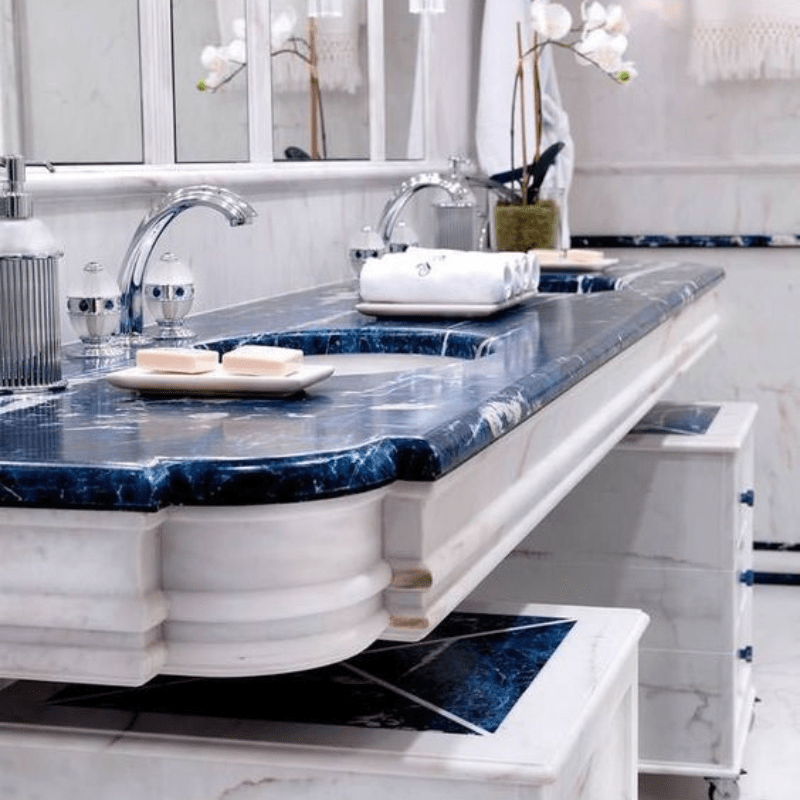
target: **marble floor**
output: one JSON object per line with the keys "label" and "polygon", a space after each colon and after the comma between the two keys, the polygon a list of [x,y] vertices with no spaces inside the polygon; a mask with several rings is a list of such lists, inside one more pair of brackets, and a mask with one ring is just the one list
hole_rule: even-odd
{"label": "marble floor", "polygon": [[[757,585],[755,589],[754,626],[754,671],[758,698],[752,729],[746,745],[744,761],[745,774],[738,780],[739,800],[795,800],[800,794],[800,679],[800,586]],[[708,787],[704,780],[696,778],[653,776],[641,776],[640,781],[640,800],[708,800]],[[718,793],[716,800],[723,800],[724,796]]]}

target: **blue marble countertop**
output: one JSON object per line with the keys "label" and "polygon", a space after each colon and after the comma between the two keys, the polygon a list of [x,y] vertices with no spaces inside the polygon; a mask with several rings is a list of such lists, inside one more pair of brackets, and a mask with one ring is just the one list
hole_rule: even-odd
{"label": "blue marble countertop", "polygon": [[363,351],[408,350],[459,356],[458,362],[414,372],[371,375],[335,375],[289,398],[147,397],[111,386],[103,377],[105,369],[68,357],[63,361],[68,385],[64,392],[0,396],[0,506],[140,510],[151,511],[171,505],[238,505],[304,501],[366,491],[397,480],[432,481],[446,474],[515,427],[722,280],[723,270],[693,264],[630,261],[605,270],[601,275],[546,273],[540,286],[541,293],[517,307],[488,318],[465,320],[425,318],[377,320],[355,311],[356,285],[347,283],[259,301],[191,318],[200,345],[223,351],[244,342],[299,344],[318,353],[353,348]]}

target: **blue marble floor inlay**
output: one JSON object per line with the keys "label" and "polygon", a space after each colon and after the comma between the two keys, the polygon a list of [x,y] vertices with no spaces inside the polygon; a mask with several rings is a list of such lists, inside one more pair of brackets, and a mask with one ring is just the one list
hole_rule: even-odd
{"label": "blue marble floor inlay", "polygon": [[160,676],[137,688],[20,681],[0,693],[0,720],[105,729],[123,723],[128,730],[147,731],[162,730],[168,717],[171,731],[217,736],[237,721],[272,723],[278,722],[479,735],[495,733],[575,624],[573,619],[454,612],[430,635],[418,643],[379,642],[350,660],[326,667],[291,674],[249,678],[204,679]]}
{"label": "blue marble floor inlay", "polygon": [[632,433],[700,435],[706,433],[720,410],[720,406],[715,405],[684,404],[663,402],[657,404],[645,414],[633,428]]}

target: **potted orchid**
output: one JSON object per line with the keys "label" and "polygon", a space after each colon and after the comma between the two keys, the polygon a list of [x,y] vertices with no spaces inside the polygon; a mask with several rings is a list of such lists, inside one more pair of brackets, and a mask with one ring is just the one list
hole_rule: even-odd
{"label": "potted orchid", "polygon": [[[495,231],[498,250],[525,250],[538,247],[551,248],[555,246],[558,228],[558,206],[555,201],[540,198],[540,192],[547,170],[558,155],[562,143],[556,143],[542,154],[542,93],[540,71],[540,61],[545,48],[551,46],[572,51],[579,63],[595,67],[617,83],[625,84],[637,75],[634,63],[625,59],[630,26],[624,11],[619,4],[604,5],[596,0],[581,2],[581,26],[574,27],[572,14],[564,5],[546,0],[533,0],[530,4],[530,19],[532,43],[527,50],[523,49],[521,24],[517,25],[517,66],[514,86],[512,116],[512,152],[517,123],[521,134],[522,166],[494,178],[503,182],[516,182],[516,202],[497,203],[495,214]],[[525,67],[530,60],[530,81],[532,88],[532,120],[526,118],[527,77]],[[535,152],[529,165],[527,150],[527,127],[530,120],[533,124]]]}

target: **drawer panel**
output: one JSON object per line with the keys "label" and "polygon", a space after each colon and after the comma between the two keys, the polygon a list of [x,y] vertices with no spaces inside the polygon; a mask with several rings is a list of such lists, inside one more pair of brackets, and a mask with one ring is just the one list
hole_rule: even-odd
{"label": "drawer panel", "polygon": [[633,566],[624,559],[615,564],[570,563],[512,552],[476,590],[476,596],[488,599],[556,603],[597,606],[640,608],[650,615],[651,622],[642,639],[643,646],[687,650],[732,652],[737,645],[736,628],[744,591],[752,593],[752,589],[741,584],[735,572],[707,571],[683,569],[644,568]]}
{"label": "drawer panel", "polygon": [[737,729],[749,721],[749,714],[743,713],[744,704],[752,701],[749,685],[750,667],[732,654],[727,655],[704,653],[669,652],[646,649],[640,651],[639,705],[640,713],[640,761],[701,765],[706,764],[726,769],[740,769],[738,746],[745,733]]}
{"label": "drawer panel", "polygon": [[752,545],[753,507],[743,500],[753,488],[753,432],[754,404],[722,404],[707,434],[696,435],[633,434],[626,436],[586,478],[534,529],[518,548],[525,553],[549,555],[564,560],[602,561],[628,557],[641,566],[651,566],[653,561],[702,569],[736,570],[742,552]]}

